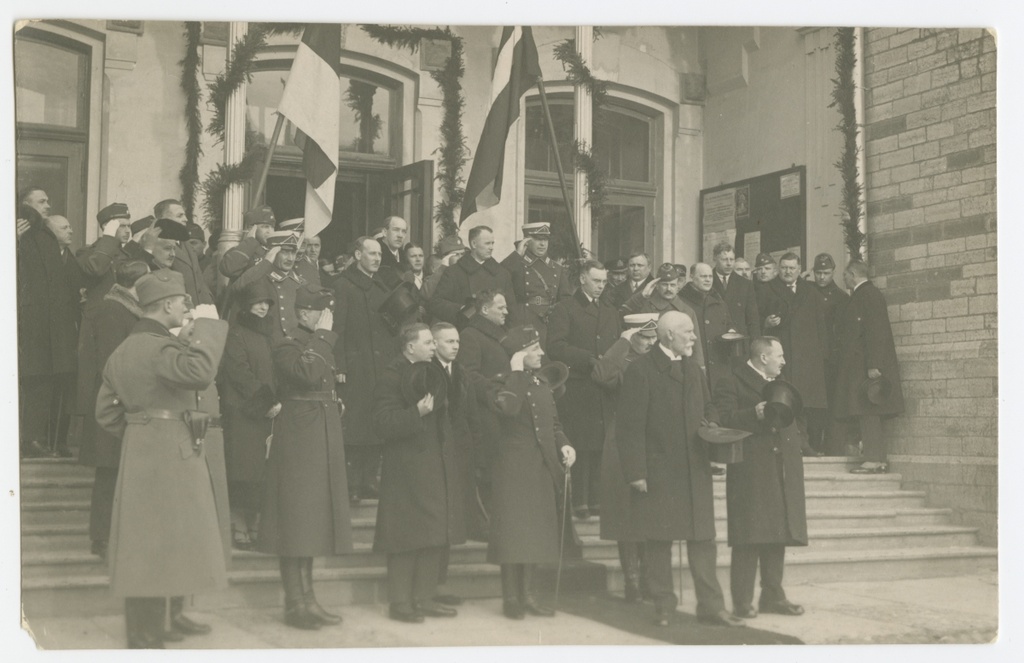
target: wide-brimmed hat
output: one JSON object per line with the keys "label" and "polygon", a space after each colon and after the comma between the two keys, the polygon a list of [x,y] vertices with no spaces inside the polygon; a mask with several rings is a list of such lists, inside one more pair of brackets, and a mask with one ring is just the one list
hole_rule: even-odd
{"label": "wide-brimmed hat", "polygon": [[401,387],[403,396],[407,403],[411,405],[418,403],[421,399],[429,393],[434,396],[435,408],[445,401],[447,388],[447,376],[443,368],[431,361],[417,362],[410,365],[402,372]]}
{"label": "wide-brimmed hat", "polygon": [[778,429],[785,428],[792,424],[796,417],[801,414],[803,406],[800,394],[792,384],[780,379],[776,379],[767,383],[762,390],[762,396],[766,402],[764,410],[765,420],[771,427]]}
{"label": "wide-brimmed hat", "polygon": [[698,436],[709,444],[709,456],[711,461],[726,464],[743,462],[743,448],[742,441],[753,433],[743,430],[719,427],[703,426],[698,428]]}
{"label": "wide-brimmed hat", "polygon": [[421,304],[422,299],[414,284],[408,281],[401,281],[391,292],[380,305],[378,311],[387,324],[396,331]]}
{"label": "wide-brimmed hat", "polygon": [[892,382],[883,376],[876,378],[869,378],[862,382],[859,390],[861,395],[869,404],[876,405],[883,405],[887,402],[892,390]]}

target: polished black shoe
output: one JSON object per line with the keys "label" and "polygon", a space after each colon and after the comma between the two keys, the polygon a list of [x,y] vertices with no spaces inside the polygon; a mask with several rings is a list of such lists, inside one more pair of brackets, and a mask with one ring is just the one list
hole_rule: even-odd
{"label": "polished black shoe", "polygon": [[343,618],[339,615],[328,612],[314,598],[306,597],[306,609],[308,613],[314,617],[323,625],[332,626],[342,624]]}
{"label": "polished black shoe", "polygon": [[759,608],[761,613],[777,614],[791,616],[799,616],[804,614],[804,608],[787,600],[784,600],[776,602],[759,604]]}
{"label": "polished black shoe", "polygon": [[444,605],[453,606],[461,605],[463,603],[463,599],[459,596],[447,594],[433,596],[433,602]]}
{"label": "polished black shoe", "polygon": [[549,617],[553,617],[555,614],[555,609],[546,606],[538,604],[534,598],[527,596],[522,602],[522,607],[526,613],[534,616]]}
{"label": "polished black shoe", "polygon": [[750,605],[746,606],[738,607],[734,607],[733,612],[734,616],[741,619],[749,619],[756,618],[759,611]]}
{"label": "polished black shoe", "polygon": [[411,606],[405,606],[392,603],[389,607],[389,615],[390,619],[406,623],[420,623],[424,622],[424,613]]}
{"label": "polished black shoe", "polygon": [[722,610],[714,614],[706,615],[698,615],[697,619],[701,624],[729,627],[736,627],[744,625],[744,621],[725,610]]}
{"label": "polished black shoe", "polygon": [[455,617],[459,613],[456,609],[431,601],[427,602],[416,604],[416,609],[424,615],[428,617]]}
{"label": "polished black shoe", "polygon": [[656,609],[654,624],[660,627],[668,627],[670,622],[672,611],[667,609]]}
{"label": "polished black shoe", "polygon": [[210,626],[206,624],[202,624],[194,621],[183,614],[179,614],[172,620],[171,625],[173,630],[186,635],[202,635],[209,634],[212,630]]}
{"label": "polished black shoe", "polygon": [[503,613],[508,619],[521,620],[525,618],[525,613],[522,604],[518,601],[503,601]]}
{"label": "polished black shoe", "polygon": [[301,605],[285,611],[284,620],[286,624],[294,628],[305,630],[319,630],[322,624],[320,620],[306,609],[305,605]]}
{"label": "polished black shoe", "polygon": [[37,441],[34,440],[22,446],[22,458],[56,458],[57,454]]}

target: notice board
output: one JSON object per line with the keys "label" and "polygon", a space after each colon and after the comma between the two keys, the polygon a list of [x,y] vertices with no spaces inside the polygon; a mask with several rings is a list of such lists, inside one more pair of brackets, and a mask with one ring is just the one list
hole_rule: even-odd
{"label": "notice board", "polygon": [[761,252],[770,253],[777,262],[781,255],[789,251],[795,252],[806,266],[806,166],[800,166],[702,190],[700,194],[699,212],[702,243],[702,260],[711,263],[713,246],[722,240],[729,241],[735,248],[735,255],[745,257],[753,267],[756,255]]}

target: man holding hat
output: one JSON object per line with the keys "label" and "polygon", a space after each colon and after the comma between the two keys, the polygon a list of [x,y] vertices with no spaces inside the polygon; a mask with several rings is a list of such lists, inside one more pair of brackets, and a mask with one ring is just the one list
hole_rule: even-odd
{"label": "man holding hat", "polygon": [[761,573],[760,612],[795,616],[803,614],[803,608],[788,601],[782,586],[785,546],[807,546],[807,533],[802,454],[803,434],[794,422],[782,428],[765,413],[764,386],[776,380],[786,362],[782,344],[775,337],[759,337],[751,341],[748,361],[717,381],[714,388],[714,403],[718,421],[722,426],[754,433],[743,441],[742,462],[727,465],[727,489],[728,542],[732,549],[730,580],[734,616],[753,619],[759,612],[753,606],[755,580],[759,562]]}
{"label": "man holding hat", "polygon": [[[696,263],[693,268],[694,274],[693,281],[685,285],[680,292],[680,298],[692,307],[695,312],[701,345],[709,384],[714,385],[717,380],[730,372],[733,359],[733,344],[741,342],[723,340],[721,335],[743,329],[731,320],[730,311],[735,310],[724,300],[720,291],[714,287],[715,277],[711,266],[706,263]],[[727,280],[732,281],[735,275],[730,275]]]}
{"label": "man holding hat", "polygon": [[734,278],[735,254],[733,246],[728,242],[719,242],[713,248],[712,254],[714,262],[713,279],[713,287],[727,304],[734,329],[750,338],[760,335],[760,321],[753,285],[745,279]]}
{"label": "man holding hat", "polygon": [[245,235],[239,243],[224,253],[220,260],[219,271],[232,283],[251,267],[263,260],[268,250],[267,243],[268,236],[273,232],[276,222],[273,211],[270,207],[265,205],[249,209],[243,216],[243,227],[245,231]]}
{"label": "man holding hat", "polygon": [[[186,293],[182,276],[170,270],[162,270],[139,277],[135,285],[142,316],[131,333],[108,358],[95,407],[96,420],[105,431],[122,438],[121,468],[118,475],[109,548],[110,584],[114,595],[126,598],[125,613],[129,648],[163,648],[165,597],[177,597],[227,587],[225,556],[210,470],[203,441],[210,415],[201,410],[197,395],[214,381],[225,344],[228,323],[203,317],[186,323]],[[180,613],[181,600],[172,600],[172,628],[182,634],[208,633],[210,627],[195,623]],[[177,337],[169,329],[181,327]]]}
{"label": "man holding hat", "polygon": [[868,265],[860,261],[851,261],[844,272],[844,282],[852,292],[849,303],[837,328],[839,334],[835,414],[838,419],[856,418],[860,425],[865,463],[851,471],[855,473],[883,473],[887,471],[887,442],[882,436],[881,417],[903,414],[904,404],[898,362],[886,302],[882,293],[868,279]]}
{"label": "man holding hat", "polygon": [[[617,541],[620,561],[625,581],[625,600],[630,603],[639,603],[647,593],[646,568],[643,563],[643,540],[629,517],[630,488],[624,477],[615,436],[615,426],[606,427],[602,458],[601,475],[602,508],[600,522],[601,539]],[[609,350],[593,367],[593,380],[605,388],[605,399],[613,410],[616,406],[625,371],[635,360],[649,352],[657,339],[657,313],[626,315],[624,321],[627,328]]]}
{"label": "man holding hat", "polygon": [[550,224],[543,222],[525,223],[523,229],[524,237],[523,252],[513,251],[501,263],[511,274],[513,287],[521,310],[513,317],[533,326],[539,331],[542,347],[546,340],[548,311],[556,302],[571,296],[567,270],[548,256],[550,236]]}
{"label": "man holding hat", "polygon": [[273,340],[278,341],[286,337],[293,336],[298,326],[295,310],[295,293],[307,282],[294,269],[297,257],[298,245],[298,237],[291,231],[276,231],[267,236],[267,244],[270,249],[262,260],[246,271],[229,286],[228,295],[231,302],[252,283],[261,279],[266,279],[277,293],[277,305],[276,314],[278,323],[271,326]]}
{"label": "man holding hat", "polygon": [[671,310],[681,312],[689,316],[694,323],[698,340],[692,353],[699,366],[703,369],[706,361],[700,329],[697,325],[698,316],[692,307],[678,296],[686,277],[673,264],[663,263],[658,269],[656,277],[631,296],[619,310],[624,315],[642,313],[656,313],[660,315]]}
{"label": "man holding hat", "polygon": [[374,388],[372,417],[374,430],[384,442],[380,495],[373,550],[387,555],[389,616],[396,621],[419,623],[426,617],[455,617],[458,611],[434,601],[442,560],[448,547],[465,541],[461,491],[454,447],[455,442],[448,411],[445,370],[432,362],[436,346],[434,336],[425,324],[413,322],[400,330],[401,354],[390,363]]}
{"label": "man holding hat", "polygon": [[215,300],[204,279],[198,255],[188,241],[190,237],[187,228],[189,220],[180,201],[173,199],[166,199],[154,205],[154,216],[158,219],[153,226],[161,229],[161,239],[178,241],[178,247],[175,252],[172,269],[183,275],[186,290],[194,304],[215,304]]}
{"label": "man holding hat", "polygon": [[276,394],[282,406],[275,420],[265,472],[262,512],[257,551],[280,556],[280,570],[285,593],[285,623],[292,627],[308,630],[341,623],[342,618],[323,609],[317,600],[313,587],[313,557],[347,554],[352,547],[346,468],[340,411],[342,407],[336,393],[333,351],[338,336],[332,331],[334,296],[330,290],[303,283],[289,303],[297,323],[289,336],[279,341],[273,348]]}

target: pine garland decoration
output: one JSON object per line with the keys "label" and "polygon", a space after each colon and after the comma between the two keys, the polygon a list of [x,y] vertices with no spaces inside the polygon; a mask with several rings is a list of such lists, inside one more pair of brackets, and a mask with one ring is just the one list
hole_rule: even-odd
{"label": "pine garland decoration", "polygon": [[585,173],[588,185],[588,192],[587,203],[590,207],[593,216],[597,216],[606,200],[607,196],[605,188],[607,179],[603,170],[599,167],[591,149],[585,142],[574,141],[573,146],[574,155],[573,156],[575,169]]}
{"label": "pine garland decoration", "polygon": [[199,107],[201,94],[198,74],[201,27],[200,22],[185,22],[186,49],[184,57],[179,63],[182,68],[180,86],[186,97],[185,110],[185,122],[188,134],[186,146],[185,162],[179,172],[179,179],[181,186],[181,201],[188,217],[193,218],[196,192],[199,184],[199,160],[203,153],[201,144],[202,124]]}
{"label": "pine garland decoration", "polygon": [[346,92],[346,104],[354,113],[359,129],[359,136],[356,140],[355,149],[365,153],[372,153],[375,141],[380,137],[382,128],[382,119],[380,115],[373,113],[373,98],[377,89],[375,85],[352,79]]}
{"label": "pine garland decoration", "polygon": [[840,209],[843,214],[842,224],[847,249],[853,258],[862,258],[865,242],[865,236],[858,226],[863,214],[861,197],[864,190],[859,181],[858,165],[859,147],[857,141],[859,129],[857,122],[855,106],[856,83],[854,79],[854,69],[856,64],[855,43],[856,38],[854,28],[839,28],[834,38],[836,57],[835,67],[837,77],[833,79],[832,103],[828,106],[838,108],[840,120],[836,128],[843,136],[843,146],[841,155],[834,165],[839,169],[843,183]]}
{"label": "pine garland decoration", "polygon": [[208,174],[202,185],[204,196],[204,214],[212,242],[218,237],[223,227],[224,196],[229,185],[250,181],[259,171],[263,164],[268,148],[257,136],[254,131],[246,127],[246,149],[241,162],[234,164],[220,164]]}

